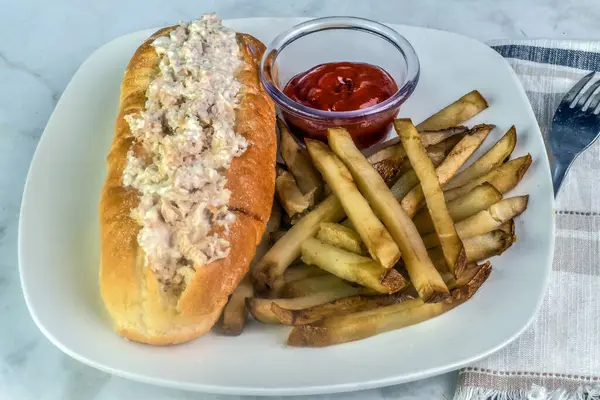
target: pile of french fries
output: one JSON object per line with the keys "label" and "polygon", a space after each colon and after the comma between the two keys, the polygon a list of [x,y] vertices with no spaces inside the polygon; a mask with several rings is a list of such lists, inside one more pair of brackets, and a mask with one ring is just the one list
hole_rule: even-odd
{"label": "pile of french fries", "polygon": [[409,119],[398,119],[393,123],[400,141],[366,157],[356,147],[347,131],[337,128],[328,130],[328,143],[307,139],[302,148],[280,120],[280,151],[287,168],[278,171],[275,200],[265,239],[250,272],[230,298],[220,322],[221,331],[235,336],[242,332],[249,312],[259,323],[292,325],[287,344],[291,346],[325,346],[357,340],[433,318],[463,303],[473,296],[491,272],[490,257],[502,254],[516,241],[514,219],[527,209],[528,196],[504,197],[523,177],[532,161],[530,154],[507,161],[516,145],[517,136],[514,126],[480,158],[458,172],[484,141],[494,125],[479,125],[469,128],[460,125],[489,106],[478,91],[472,91],[415,127]]}

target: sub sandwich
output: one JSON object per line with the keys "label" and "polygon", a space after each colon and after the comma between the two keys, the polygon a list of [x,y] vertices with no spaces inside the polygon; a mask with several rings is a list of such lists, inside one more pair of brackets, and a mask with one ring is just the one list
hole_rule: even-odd
{"label": "sub sandwich", "polygon": [[101,247],[100,285],[102,298],[118,333],[131,340],[159,345],[185,342],[204,334],[215,324],[230,295],[246,273],[269,218],[274,191],[276,150],[275,111],[272,102],[261,86],[259,78],[259,63],[265,48],[262,43],[250,35],[237,33],[223,26],[215,14],[208,14],[195,21],[159,30],[137,49],[124,74],[113,142],[107,160],[108,170],[100,201]]}

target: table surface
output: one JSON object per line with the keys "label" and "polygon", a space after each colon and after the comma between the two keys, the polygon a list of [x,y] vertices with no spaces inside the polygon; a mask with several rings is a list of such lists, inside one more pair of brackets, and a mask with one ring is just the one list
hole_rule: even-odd
{"label": "table surface", "polygon": [[[111,400],[143,398],[148,400],[183,399],[231,400],[239,397],[192,393],[155,387],[112,376],[83,365],[63,354],[46,340],[35,326],[28,313],[20,289],[16,253],[19,208],[23,186],[30,161],[38,141],[58,99],[79,65],[99,46],[123,34],[145,28],[168,25],[179,20],[190,20],[204,12],[216,11],[222,18],[271,16],[286,17],[300,16],[355,15],[387,22],[436,28],[460,33],[480,40],[530,38],[600,39],[600,3],[596,0],[526,0],[500,1],[449,0],[393,1],[297,0],[293,2],[225,0],[206,0],[202,2],[145,0],[88,2],[73,0],[53,0],[50,6],[35,0],[0,0],[0,149],[0,289],[0,306],[3,322],[0,331],[0,398],[7,400],[53,400],[82,399]],[[394,387],[347,394],[317,397],[323,399],[449,399],[453,396],[456,372]]]}

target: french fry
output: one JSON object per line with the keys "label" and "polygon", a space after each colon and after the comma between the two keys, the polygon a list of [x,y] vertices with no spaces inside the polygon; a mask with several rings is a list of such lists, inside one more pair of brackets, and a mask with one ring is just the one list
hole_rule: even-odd
{"label": "french fry", "polygon": [[322,269],[315,266],[311,266],[301,263],[288,267],[282,276],[283,280],[285,284],[299,280],[319,276],[327,275],[328,273]]}
{"label": "french fry", "polygon": [[[392,186],[399,176],[403,175],[411,169],[410,162],[405,157],[406,153],[401,143],[391,144],[388,142],[385,147],[367,158],[374,168],[384,180],[388,186]],[[428,146],[428,154],[436,166],[440,164],[445,156],[468,131],[468,128],[461,126],[459,127],[454,127],[439,131],[423,132],[421,134],[425,146]]]}
{"label": "french fry", "polygon": [[272,244],[276,243],[279,239],[280,239],[288,232],[285,230],[279,230],[269,233],[269,242]]}
{"label": "french fry", "polygon": [[[367,157],[367,159],[375,168],[375,164],[386,161],[393,162],[399,165],[406,157],[406,153],[404,149],[399,141],[394,142],[387,142],[382,144],[383,147]],[[374,151],[370,149],[365,152]],[[373,147],[377,148],[377,145]]]}
{"label": "french fry", "polygon": [[293,310],[284,308],[275,303],[272,304],[271,309],[273,313],[278,318],[280,323],[288,325],[302,325],[312,323],[328,317],[349,314],[353,313],[391,305],[412,299],[410,296],[402,292],[398,292],[390,295],[368,296],[361,296],[361,295],[344,298],[327,303],[299,310]]}
{"label": "french fry", "polygon": [[319,200],[323,190],[323,183],[318,172],[312,164],[306,150],[299,145],[290,132],[283,121],[278,118],[277,123],[280,133],[280,153],[289,170],[293,175],[302,194],[306,196],[312,207]]}
{"label": "french fry", "polygon": [[[493,127],[493,125],[478,125],[471,130],[450,152],[444,160],[435,170],[435,174],[437,177],[438,185],[443,185],[456,174],[458,170],[481,144],[485,139]],[[425,198],[421,185],[417,185],[400,201],[407,214],[411,217],[415,215]],[[399,119],[395,121],[396,130],[400,135],[400,129],[407,129],[407,121]],[[413,134],[412,137],[418,137]]]}
{"label": "french fry", "polygon": [[526,210],[529,196],[518,196],[505,199],[474,215],[456,224],[457,231],[462,238],[467,238],[483,234],[491,231],[500,227],[505,223],[518,216]]}
{"label": "french fry", "polygon": [[347,218],[340,222],[340,226],[341,225],[354,231],[356,231],[354,227],[354,226],[350,220]]}
{"label": "french fry", "polygon": [[415,186],[419,184],[419,179],[415,171],[411,168],[408,172],[402,175],[394,184],[391,189],[393,196],[397,199],[403,199]]}
{"label": "french fry", "polygon": [[268,298],[246,298],[246,307],[248,310],[257,321],[268,324],[280,324],[279,319],[275,316],[271,310],[272,303],[275,303],[281,307],[288,309],[303,309],[330,302],[342,298],[358,295],[361,289],[349,286],[343,287],[333,288],[327,291],[315,293],[307,296],[285,299],[287,298],[266,299]]}
{"label": "french fry", "polygon": [[517,138],[515,126],[513,126],[508,131],[492,148],[476,161],[464,170],[455,176],[444,185],[445,190],[456,188],[466,184],[482,176],[501,165],[510,155],[516,146]]}
{"label": "french fry", "polygon": [[[413,168],[411,166],[405,173],[401,175],[399,179],[391,186],[392,193],[396,199],[403,199],[419,182],[418,178]],[[439,144],[427,148],[427,154],[435,168],[438,167],[444,160],[447,154],[460,140],[461,136],[453,136],[453,137]],[[406,160],[410,164],[410,160]]]}
{"label": "french fry", "polygon": [[391,269],[400,257],[400,251],[387,230],[375,215],[369,204],[359,191],[349,171],[339,159],[324,143],[315,140],[305,139],[309,153],[317,168],[340,201],[346,214],[353,224],[372,257],[386,269]]}
{"label": "french fry", "polygon": [[[410,310],[419,309],[427,304],[418,298],[391,305],[374,309],[341,316],[335,316],[324,319],[313,324],[299,325],[293,327],[288,337],[287,346],[300,346],[321,347],[353,341],[376,335],[377,334],[407,326],[406,322],[414,320],[413,324],[426,319],[406,318],[404,314]],[[435,309],[441,309],[445,308],[446,301],[428,305]]]}
{"label": "french fry", "polygon": [[301,246],[302,254],[302,261],[310,265],[315,265],[341,278],[351,282],[355,282],[372,289],[379,293],[383,293],[387,294],[397,292],[408,284],[399,272],[394,269],[387,269],[377,262],[370,258],[361,256],[324,243],[314,238],[309,238],[304,240]]}
{"label": "french fry", "polygon": [[[452,290],[458,290],[469,291],[471,287],[475,286],[479,283],[474,281],[475,280],[487,279],[487,274],[486,276],[485,271],[490,265],[489,261],[480,265],[476,263],[472,262],[468,264],[463,273],[460,277],[456,278],[453,274],[448,271],[445,274],[441,274],[447,279],[446,281],[449,288],[452,288]],[[480,274],[479,272],[483,270],[484,273]]]}
{"label": "french fry", "polygon": [[330,274],[325,274],[318,276],[308,277],[304,279],[297,280],[287,283],[282,290],[282,297],[300,297],[323,291],[327,291],[328,289],[332,289],[349,286],[345,281],[334,275]]}
{"label": "french fry", "polygon": [[274,197],[272,205],[271,213],[266,225],[265,232],[270,234],[279,230],[281,226],[282,212],[281,206]]}
{"label": "french fry", "polygon": [[289,171],[285,171],[276,178],[275,186],[276,188],[276,193],[280,203],[290,217],[303,212],[309,208],[310,204],[309,200],[302,193],[296,183],[294,176]]}
{"label": "french fry", "polygon": [[463,240],[468,261],[481,261],[501,254],[509,248],[514,242],[514,236],[502,230],[498,229],[484,234],[471,237]]}
{"label": "french fry", "polygon": [[[513,236],[501,230],[495,230],[484,234],[464,239],[463,241],[468,263],[479,262],[501,254],[509,248],[515,240]],[[448,270],[445,264],[443,254],[440,247],[436,247],[428,250],[428,253],[433,263],[440,273]]]}
{"label": "french fry", "polygon": [[441,278],[429,259],[417,230],[411,220],[405,213],[388,188],[354,144],[347,131],[343,129],[328,129],[328,135],[329,143],[334,151],[348,167],[361,191],[365,195],[379,217],[384,223],[400,248],[410,278],[420,297],[426,302],[442,301],[449,293]]}
{"label": "french fry", "polygon": [[[441,142],[453,134],[465,133],[468,128],[459,125],[488,107],[487,102],[476,89],[467,94],[430,117],[417,126],[417,130],[423,132],[422,137],[423,143],[425,147]],[[389,142],[384,144],[382,149],[375,148],[370,151],[374,152],[368,156],[368,160],[373,164],[385,160],[392,160],[396,162],[400,161],[406,157],[406,153],[402,145],[399,143],[392,144]],[[430,136],[426,134],[434,133]]]}
{"label": "french fry", "polygon": [[[396,162],[400,162],[406,158],[406,153],[401,143],[396,138],[392,141],[389,141],[380,145],[384,147],[375,146],[367,151],[367,153],[371,153],[367,158],[368,161],[375,166],[374,164],[386,160]],[[452,126],[444,129],[421,132],[421,138],[425,147],[436,145],[456,135],[460,136],[468,132],[469,128],[462,126]]]}
{"label": "french fry", "polygon": [[[417,131],[410,120],[401,120],[397,119],[394,124],[420,182],[419,188],[423,198],[426,200],[427,208],[431,217],[437,236],[440,241],[446,264],[451,272],[459,276],[466,265],[466,257],[463,245],[457,233],[447,208],[436,171],[427,156]],[[463,140],[470,137],[466,136]]]}
{"label": "french fry", "polygon": [[472,297],[485,281],[491,272],[491,265],[486,262],[477,272],[469,283],[452,291],[451,298],[443,302],[425,305],[421,299],[409,300],[388,306],[341,316],[333,316],[311,324],[294,326],[288,338],[287,344],[291,346],[300,346],[321,347],[358,340],[389,331],[409,326],[433,318],[458,306]]}
{"label": "french fry", "polygon": [[532,162],[531,154],[508,161],[484,175],[462,186],[445,191],[444,194],[446,201],[451,201],[461,196],[470,191],[475,187],[485,182],[492,184],[500,193],[504,194],[513,189],[521,180],[527,171]]}
{"label": "french fry", "polygon": [[[446,142],[448,142],[450,138],[456,139],[456,143],[460,140],[460,138],[469,132],[469,128],[461,125],[457,125],[437,130],[419,130],[420,136],[424,146],[427,148]],[[454,146],[452,145],[450,148]]]}
{"label": "french fry", "polygon": [[278,163],[275,168],[276,170],[276,177],[277,177],[286,172],[287,172],[287,169],[285,167]]}
{"label": "french fry", "polygon": [[417,130],[421,131],[432,130],[438,130],[458,125],[468,120],[488,107],[488,103],[478,91],[474,90],[438,112],[416,126]]}
{"label": "french fry", "polygon": [[[276,287],[279,279],[289,265],[291,265],[300,255],[300,245],[304,239],[314,236],[318,231],[321,222],[337,222],[344,218],[345,214],[340,202],[336,197],[332,195],[326,199],[300,220],[282,237],[278,240],[257,264],[253,271],[252,276],[255,284],[259,291],[264,291],[271,287]],[[281,286],[283,282],[279,282]]]}
{"label": "french fry", "polygon": [[367,255],[368,251],[363,244],[360,237],[356,231],[340,224],[332,223],[321,223],[317,238],[323,242],[360,255]]}
{"label": "french fry", "polygon": [[395,181],[397,177],[403,174],[406,169],[407,164],[405,160],[395,161],[386,159],[373,164],[373,167],[377,172],[383,179],[385,181],[386,185],[391,186]]}
{"label": "french fry", "polygon": [[[447,207],[451,217],[455,223],[461,221],[494,204],[502,199],[502,194],[493,186],[489,183],[485,182],[464,195],[448,202]],[[427,210],[422,210],[412,219],[421,235],[435,231],[434,230],[433,224]]]}
{"label": "french fry", "polygon": [[248,312],[247,312],[245,304],[245,298],[254,296],[254,289],[247,274],[229,298],[228,302],[224,308],[219,324],[219,329],[223,334],[231,336],[237,336],[241,334],[245,326]]}
{"label": "french fry", "polygon": [[498,230],[500,230],[514,237],[514,241],[516,241],[515,230],[515,226],[514,219],[509,220],[511,221],[506,222],[499,227]]}
{"label": "french fry", "polygon": [[[474,215],[456,224],[456,230],[461,239],[465,239],[490,232],[494,230],[499,229],[513,218],[518,216],[526,210],[528,201],[528,195],[523,196],[518,196],[505,199]],[[436,235],[432,233],[424,236],[423,240],[427,249],[439,246],[439,241]]]}

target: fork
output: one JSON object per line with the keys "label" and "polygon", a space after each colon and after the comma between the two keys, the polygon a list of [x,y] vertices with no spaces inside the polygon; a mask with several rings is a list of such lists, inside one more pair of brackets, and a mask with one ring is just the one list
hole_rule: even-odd
{"label": "fork", "polygon": [[[600,80],[596,81],[584,93],[583,89],[596,73],[592,72],[583,78],[564,96],[555,113],[549,138],[550,149],[555,161],[552,170],[552,176],[555,199],[565,176],[575,159],[593,143],[600,136],[600,92],[594,95],[595,91],[600,87]],[[589,101],[588,108],[583,109]]]}

